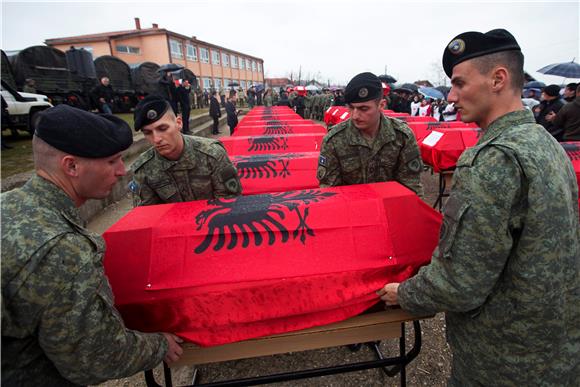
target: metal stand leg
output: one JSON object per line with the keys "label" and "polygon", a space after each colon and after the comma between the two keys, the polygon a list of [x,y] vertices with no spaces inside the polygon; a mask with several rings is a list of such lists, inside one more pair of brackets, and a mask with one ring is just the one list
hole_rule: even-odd
{"label": "metal stand leg", "polygon": [[171,370],[164,361],[163,364],[164,370],[165,386],[166,387],[172,387],[172,375]]}
{"label": "metal stand leg", "polygon": [[[405,356],[406,351],[405,346],[405,324],[401,322],[401,335],[399,343],[400,350],[400,354],[401,358],[404,358]],[[407,386],[406,385],[406,364],[407,363],[403,362],[400,367],[400,385],[403,387]]]}

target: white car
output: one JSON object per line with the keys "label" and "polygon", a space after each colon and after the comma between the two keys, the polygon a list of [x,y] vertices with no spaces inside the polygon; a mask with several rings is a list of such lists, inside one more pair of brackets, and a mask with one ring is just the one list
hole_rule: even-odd
{"label": "white car", "polygon": [[19,129],[27,130],[30,134],[34,134],[34,129],[39,117],[40,112],[53,106],[49,101],[48,97],[44,95],[20,92],[15,90],[3,81],[1,83],[1,93],[2,99],[6,102],[10,121],[2,120],[2,129],[8,128],[12,130]]}

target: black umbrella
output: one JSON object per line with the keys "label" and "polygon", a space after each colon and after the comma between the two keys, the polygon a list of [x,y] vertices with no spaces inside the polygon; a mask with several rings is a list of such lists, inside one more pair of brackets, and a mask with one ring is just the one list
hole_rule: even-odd
{"label": "black umbrella", "polygon": [[180,70],[184,68],[184,66],[173,63],[168,63],[170,64],[165,64],[159,67],[158,72],[171,72]]}
{"label": "black umbrella", "polygon": [[396,83],[397,81],[395,78],[387,74],[382,74],[384,75],[379,75],[378,78],[383,82],[393,84],[391,83]]}
{"label": "black umbrella", "polygon": [[546,86],[545,83],[538,81],[530,81],[532,82],[528,82],[522,87],[525,89],[535,88],[536,89],[541,89],[545,87]]}
{"label": "black umbrella", "polygon": [[404,83],[404,84],[399,87],[401,88],[411,90],[414,92],[417,92],[419,88],[417,85],[410,83]]}
{"label": "black umbrella", "polygon": [[573,61],[569,62],[557,63],[546,66],[536,71],[544,74],[560,76],[567,78],[580,78],[580,64],[578,64]]}

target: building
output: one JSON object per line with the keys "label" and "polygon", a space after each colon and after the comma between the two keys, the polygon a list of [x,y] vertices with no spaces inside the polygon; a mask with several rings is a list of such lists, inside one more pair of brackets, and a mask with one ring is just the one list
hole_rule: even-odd
{"label": "building", "polygon": [[149,61],[161,65],[169,63],[179,64],[191,70],[198,78],[201,88],[214,88],[226,87],[233,82],[237,82],[245,90],[249,84],[264,82],[263,59],[210,43],[199,40],[194,36],[190,37],[160,28],[157,24],[153,24],[151,28],[141,28],[140,19],[135,17],[135,29],[130,30],[50,39],[45,40],[45,44],[63,51],[68,50],[72,45],[76,48],[83,48],[91,52],[94,58],[104,55],[111,55],[119,58],[129,64],[135,64]]}

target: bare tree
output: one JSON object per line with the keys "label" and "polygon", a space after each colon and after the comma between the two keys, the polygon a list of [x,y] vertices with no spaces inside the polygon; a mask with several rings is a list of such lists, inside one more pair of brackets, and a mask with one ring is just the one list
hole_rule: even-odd
{"label": "bare tree", "polygon": [[430,75],[433,75],[430,78],[434,80],[434,84],[437,86],[448,86],[448,84],[449,80],[442,67],[440,62],[435,61],[430,64],[431,70]]}

